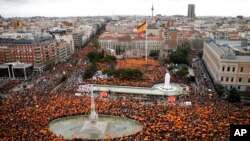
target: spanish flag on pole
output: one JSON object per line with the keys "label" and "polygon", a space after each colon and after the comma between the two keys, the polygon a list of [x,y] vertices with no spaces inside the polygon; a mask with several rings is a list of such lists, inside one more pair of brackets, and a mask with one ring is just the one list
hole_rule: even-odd
{"label": "spanish flag on pole", "polygon": [[145,34],[147,29],[147,26],[146,19],[142,24],[138,25],[136,29],[136,34]]}

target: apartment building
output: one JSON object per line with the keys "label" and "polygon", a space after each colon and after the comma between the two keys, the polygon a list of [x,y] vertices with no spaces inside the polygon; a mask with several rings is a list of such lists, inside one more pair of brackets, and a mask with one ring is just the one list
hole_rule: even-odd
{"label": "apartment building", "polygon": [[184,37],[182,33],[183,32],[178,31],[180,30],[173,29],[169,29],[165,31],[164,34],[166,43],[168,44],[170,48],[176,48],[178,46],[182,45],[182,44],[184,41]]}
{"label": "apartment building", "polygon": [[75,50],[79,50],[82,46],[83,44],[82,39],[83,33],[79,32],[76,32],[72,34],[73,40],[73,47]]}
{"label": "apartment building", "polygon": [[57,52],[58,60],[60,61],[64,61],[70,57],[71,53],[71,51],[70,44],[69,44],[65,41],[60,41],[62,42],[58,42],[57,45]]}
{"label": "apartment building", "polygon": [[1,55],[0,59],[1,63],[16,62],[18,61],[24,63],[32,64],[34,67],[34,71],[43,72],[44,69],[55,63],[56,63],[57,59],[56,42],[52,37],[51,35],[36,34],[26,33],[7,33],[0,36],[0,51]]}

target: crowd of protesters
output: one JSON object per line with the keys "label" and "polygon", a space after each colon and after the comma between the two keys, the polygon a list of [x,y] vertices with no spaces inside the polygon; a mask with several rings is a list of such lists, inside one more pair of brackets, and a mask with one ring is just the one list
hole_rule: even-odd
{"label": "crowd of protesters", "polygon": [[[245,107],[241,104],[235,105],[216,98],[206,98],[201,100],[198,93],[193,93],[178,100],[183,101],[192,101],[192,106],[184,106],[172,104],[164,104],[160,102],[154,102],[154,104],[144,104],[133,98],[124,96],[113,99],[103,99],[99,98],[95,99],[96,105],[96,109],[99,114],[121,116],[133,119],[139,121],[143,127],[142,131],[133,135],[116,139],[119,140],[127,140],[131,139],[144,140],[215,140],[228,140],[229,136],[229,128],[230,124],[250,124],[250,111],[249,107]],[[50,121],[57,118],[74,115],[86,114],[90,114],[90,97],[86,95],[82,97],[78,97],[74,96],[74,91],[62,94],[63,93],[49,93],[41,95],[31,90],[27,90],[19,95],[12,94],[12,99],[5,100],[3,105],[0,109],[1,114],[0,121],[0,139],[5,140],[63,140],[63,137],[57,137],[50,132],[47,127]]]}
{"label": "crowd of protesters", "polygon": [[[140,79],[128,80],[119,78],[111,77],[106,80],[100,80],[102,79],[96,80],[90,79],[86,80],[86,82],[91,83],[103,84],[108,85],[116,85],[131,86],[150,87],[157,83],[163,82],[165,73],[167,68],[161,67],[160,68],[159,61],[155,60],[135,59],[126,59],[124,60],[117,60],[115,67],[115,69],[124,68],[129,68],[136,69],[140,70],[143,74],[143,75],[142,79]],[[98,65],[100,70],[103,70],[107,68],[107,65],[99,63]]]}
{"label": "crowd of protesters", "polygon": [[[208,95],[201,97],[199,93],[190,88],[190,93],[178,99],[178,101],[192,101],[192,106],[174,104],[176,103],[167,104],[164,102],[159,102],[156,97],[148,100],[153,104],[148,104],[141,102],[133,97],[125,96],[105,99],[99,98],[95,98],[96,110],[99,114],[120,116],[130,118],[139,121],[143,127],[142,131],[129,136],[118,138],[112,140],[209,140],[229,140],[230,124],[250,124],[250,108],[239,104],[233,104],[215,97],[208,97]],[[79,57],[83,57],[81,53],[78,53],[67,62],[61,62],[49,71],[37,76],[27,84],[33,84],[33,87],[25,89],[17,93],[13,91],[8,91],[11,98],[4,100],[0,108],[0,140],[64,140],[63,137],[58,137],[48,130],[48,124],[53,120],[62,117],[77,115],[86,115],[90,113],[90,98],[87,94],[81,97],[74,96],[77,88],[76,78],[87,65],[83,58],[79,60]],[[159,81],[163,81],[166,70],[160,67],[157,61],[153,60],[147,60],[128,59],[117,62],[116,68],[125,67],[136,68],[140,70],[144,73],[143,80],[128,81],[114,78],[108,80],[98,80],[92,83],[112,84],[138,86],[151,86]],[[76,77],[70,77],[65,84],[56,91],[52,91],[56,85],[60,82],[63,77],[68,74],[72,74]],[[177,78],[171,78],[171,80],[177,81]],[[10,90],[9,85],[4,88]],[[12,86],[17,85],[16,82]]]}

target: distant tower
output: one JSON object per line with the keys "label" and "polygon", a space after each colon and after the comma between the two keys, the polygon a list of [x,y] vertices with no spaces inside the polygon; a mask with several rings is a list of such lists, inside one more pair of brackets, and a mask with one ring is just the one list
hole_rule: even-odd
{"label": "distant tower", "polygon": [[152,3],[152,9],[151,7],[152,13],[152,20],[153,18],[153,14],[154,8]]}
{"label": "distant tower", "polygon": [[195,5],[193,4],[188,4],[188,17],[192,19],[196,18],[195,17]]}

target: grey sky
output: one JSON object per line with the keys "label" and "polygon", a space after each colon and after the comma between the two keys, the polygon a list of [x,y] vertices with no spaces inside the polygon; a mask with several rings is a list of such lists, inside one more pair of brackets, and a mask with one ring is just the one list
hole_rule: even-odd
{"label": "grey sky", "polygon": [[195,12],[197,16],[206,16],[210,15],[215,16],[238,16],[236,15],[250,16],[250,9],[249,11],[250,0],[0,0],[0,14],[5,17],[26,16],[76,16],[109,15],[151,15],[151,7],[153,3],[155,9],[153,14],[172,15],[178,14],[183,15],[187,15],[187,9],[189,2],[196,5]]}

